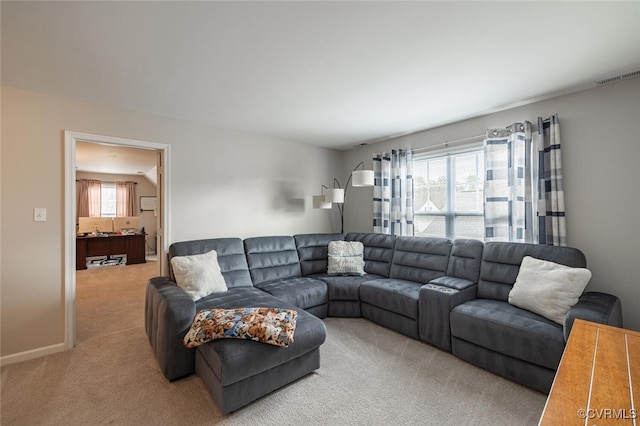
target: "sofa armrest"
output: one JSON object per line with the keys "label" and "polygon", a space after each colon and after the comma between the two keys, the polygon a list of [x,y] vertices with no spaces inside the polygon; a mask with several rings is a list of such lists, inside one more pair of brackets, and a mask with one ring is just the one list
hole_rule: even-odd
{"label": "sofa armrest", "polygon": [[419,293],[419,314],[418,323],[420,339],[444,350],[451,352],[450,317],[450,313],[453,308],[461,304],[474,299],[476,295],[477,285],[473,282],[465,279],[453,277],[440,277],[422,286]]}
{"label": "sofa armrest", "polygon": [[564,326],[563,328],[565,341],[567,340],[575,319],[581,319],[594,322],[618,327],[622,327],[622,319],[621,302],[619,298],[611,294],[596,292],[585,292],[580,298],[577,304],[572,307],[564,318]]}
{"label": "sofa armrest", "polygon": [[195,371],[195,355],[194,350],[185,348],[182,342],[185,334],[191,325],[195,316],[196,310],[194,301],[174,282],[167,277],[156,277],[150,279],[147,284],[145,304],[145,327],[147,335],[162,372],[168,380],[175,380],[190,375]]}
{"label": "sofa armrest", "polygon": [[449,276],[442,276],[437,278],[430,281],[429,284],[434,284],[440,286],[457,290],[462,290],[472,286],[476,284],[476,283],[467,279]]}

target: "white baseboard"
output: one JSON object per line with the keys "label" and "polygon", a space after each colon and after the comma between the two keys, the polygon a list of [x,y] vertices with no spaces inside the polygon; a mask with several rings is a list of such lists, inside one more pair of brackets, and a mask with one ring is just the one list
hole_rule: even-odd
{"label": "white baseboard", "polygon": [[64,343],[59,343],[61,344],[57,344],[35,349],[30,350],[18,353],[0,357],[0,366],[4,366],[38,358],[64,351],[65,347]]}

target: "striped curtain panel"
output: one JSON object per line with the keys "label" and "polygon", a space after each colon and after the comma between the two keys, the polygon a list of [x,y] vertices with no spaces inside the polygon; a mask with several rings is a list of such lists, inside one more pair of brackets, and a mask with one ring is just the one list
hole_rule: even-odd
{"label": "striped curtain panel", "polygon": [[377,233],[390,234],[390,215],[391,193],[391,187],[390,183],[391,177],[391,159],[389,153],[381,153],[373,156],[374,183],[373,196],[373,232]]}
{"label": "striped curtain panel", "polygon": [[538,212],[538,243],[557,246],[566,246],[566,226],[561,153],[560,135],[558,115],[556,113],[547,120],[538,117],[538,128],[534,135],[534,142],[538,150],[537,178]]}
{"label": "striped curtain panel", "polygon": [[504,129],[488,129],[485,138],[485,166],[486,170],[485,189],[485,241],[506,241],[566,246],[566,230],[562,167],[558,118],[557,114],[545,120],[539,117],[535,133],[530,122],[516,123]]}
{"label": "striped curtain panel", "polygon": [[531,123],[527,121],[523,123],[516,123],[504,129],[487,129],[485,140],[485,169],[486,173],[484,213],[485,219],[485,241],[533,242],[533,214],[531,176],[531,152],[532,140]]}
{"label": "striped curtain panel", "polygon": [[374,154],[373,161],[374,178],[373,211],[373,224],[374,232],[395,235],[414,235],[413,172],[412,153],[410,149],[404,150],[393,150],[389,153]]}

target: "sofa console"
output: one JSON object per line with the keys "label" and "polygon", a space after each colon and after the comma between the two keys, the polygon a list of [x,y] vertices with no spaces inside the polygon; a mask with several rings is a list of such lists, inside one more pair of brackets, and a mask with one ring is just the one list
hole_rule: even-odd
{"label": "sofa console", "polygon": [[[575,302],[560,319],[515,306],[513,287],[522,288],[524,260],[530,258],[573,271],[585,271],[586,260],[582,252],[574,248],[499,242],[483,243],[477,240],[404,237],[370,233],[312,234],[247,238],[220,238],[175,243],[170,246],[169,257],[200,255],[214,250],[227,290],[194,300],[177,284],[174,276],[152,278],[147,284],[145,314],[146,332],[162,372],[171,381],[196,373],[202,379],[215,402],[223,413],[231,412],[319,368],[319,349],[327,334],[322,318],[328,316],[361,317],[437,347],[480,367],[545,393],[549,391],[574,320],[578,318],[618,327],[622,327],[621,302],[616,296],[597,292],[578,292]],[[298,315],[294,341],[287,348],[237,339],[218,339],[189,350],[182,344],[198,310],[215,308],[240,308],[257,306],[295,310]],[[355,275],[328,275],[329,245],[333,240],[362,243],[363,271]],[[548,285],[545,278],[525,285],[534,289]]]}

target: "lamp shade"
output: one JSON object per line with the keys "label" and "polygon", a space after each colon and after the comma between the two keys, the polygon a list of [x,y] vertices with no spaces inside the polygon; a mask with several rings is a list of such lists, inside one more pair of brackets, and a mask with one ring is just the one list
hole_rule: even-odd
{"label": "lamp shade", "polygon": [[373,170],[357,170],[352,172],[352,187],[369,187],[374,186],[374,174]]}
{"label": "lamp shade", "polygon": [[331,203],[344,203],[344,189],[340,188],[332,188],[334,189],[329,189],[325,190],[325,193],[324,198],[326,202]]}
{"label": "lamp shade", "polygon": [[316,209],[330,209],[333,207],[332,206],[331,202],[326,202],[325,200],[325,196],[323,195],[312,196],[313,202],[313,208]]}

